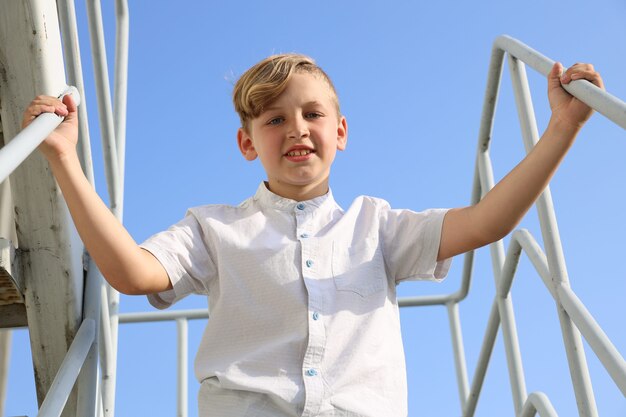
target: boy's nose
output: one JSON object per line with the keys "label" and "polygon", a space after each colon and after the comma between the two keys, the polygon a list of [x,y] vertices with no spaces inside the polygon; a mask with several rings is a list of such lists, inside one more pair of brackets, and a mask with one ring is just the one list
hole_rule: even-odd
{"label": "boy's nose", "polygon": [[288,132],[288,138],[291,139],[296,139],[296,140],[308,137],[309,133],[308,126],[304,120],[295,120],[290,124]]}

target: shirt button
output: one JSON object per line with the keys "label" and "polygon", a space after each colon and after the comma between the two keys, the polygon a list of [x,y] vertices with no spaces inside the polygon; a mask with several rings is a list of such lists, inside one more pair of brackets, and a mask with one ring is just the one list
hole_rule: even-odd
{"label": "shirt button", "polygon": [[305,233],[303,233],[299,236],[302,238],[304,238],[304,239],[309,237],[309,234]]}
{"label": "shirt button", "polygon": [[305,204],[303,203],[298,203],[296,206],[298,210],[304,210],[305,206]]}
{"label": "shirt button", "polygon": [[313,261],[311,260],[307,260],[305,263],[307,267],[311,267],[313,265]]}
{"label": "shirt button", "polygon": [[315,376],[317,375],[317,371],[315,369],[311,368],[306,371],[306,374],[309,376]]}
{"label": "shirt button", "polygon": [[312,316],[313,320],[317,320],[316,321],[319,319],[319,314],[318,312],[314,312]]}

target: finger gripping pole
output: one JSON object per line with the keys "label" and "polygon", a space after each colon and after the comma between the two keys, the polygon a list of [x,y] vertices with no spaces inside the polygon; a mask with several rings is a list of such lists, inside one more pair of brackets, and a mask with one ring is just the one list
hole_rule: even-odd
{"label": "finger gripping pole", "polygon": [[79,106],[81,101],[81,97],[79,93],[77,88],[74,86],[67,86],[67,87],[64,91],[59,97],[61,100],[64,96],[69,95],[71,95],[77,107],[78,106]]}

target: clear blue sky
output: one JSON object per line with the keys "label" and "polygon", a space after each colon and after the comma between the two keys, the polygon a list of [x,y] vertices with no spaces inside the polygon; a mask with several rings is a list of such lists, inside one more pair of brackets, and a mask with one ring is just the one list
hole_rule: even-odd
{"label": "clear blue sky", "polygon": [[[626,100],[626,4],[621,0],[580,1],[478,1],[470,2],[364,1],[272,2],[130,1],[131,35],[129,75],[125,224],[138,242],[182,218],[187,207],[208,203],[238,203],[253,193],[264,176],[260,163],[247,163],[236,150],[235,133],[239,122],[229,99],[233,82],[245,69],[271,53],[296,51],[313,56],[334,80],[350,129],[348,149],[336,159],[330,182],[336,199],[345,206],[360,193],[385,198],[396,208],[457,207],[469,203],[481,109],[492,42],[500,34],[509,34],[567,66],[579,61],[593,62],[603,75],[609,92]],[[626,355],[626,302],[626,264],[623,260],[626,225],[622,211],[626,204],[626,133],[597,114],[584,129],[551,185],[572,287],[622,353]],[[554,303],[524,256],[512,288],[528,392],[544,391],[561,416],[577,415]],[[175,326],[171,324],[125,325],[120,330],[117,416],[170,416],[175,414]],[[403,310],[401,316],[407,358],[410,416],[457,416],[460,412],[446,311],[442,306]],[[488,249],[477,253],[471,293],[460,307],[469,375],[473,375],[494,293]],[[491,153],[497,180],[524,156],[508,74],[505,68]],[[26,330],[15,330],[6,415],[36,415],[36,404]],[[504,353],[500,336],[478,406],[477,416],[514,415]],[[78,4],[92,143],[99,191],[106,192],[99,148],[99,133],[83,2]],[[626,401],[592,353],[586,348],[600,416],[626,416]],[[400,296],[454,292],[459,286],[463,258],[457,258],[445,283],[403,283]],[[528,70],[540,131],[549,119],[545,79]],[[121,297],[122,312],[151,310],[144,297]],[[112,2],[105,1],[104,7],[111,61],[113,56]],[[203,325],[197,321],[190,325],[190,358],[194,357]],[[190,297],[173,308],[205,308],[204,298]],[[534,209],[522,223],[541,241]],[[190,415],[195,417],[197,384],[190,371]]]}

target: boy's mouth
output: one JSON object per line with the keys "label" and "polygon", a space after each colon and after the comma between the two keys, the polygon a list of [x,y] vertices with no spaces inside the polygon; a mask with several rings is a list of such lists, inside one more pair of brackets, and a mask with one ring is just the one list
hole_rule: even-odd
{"label": "boy's mouth", "polygon": [[293,150],[286,153],[286,156],[292,156],[290,157],[297,156],[305,156],[313,152],[313,150],[307,149],[299,149],[297,150]]}

